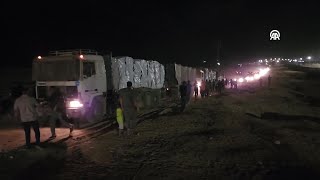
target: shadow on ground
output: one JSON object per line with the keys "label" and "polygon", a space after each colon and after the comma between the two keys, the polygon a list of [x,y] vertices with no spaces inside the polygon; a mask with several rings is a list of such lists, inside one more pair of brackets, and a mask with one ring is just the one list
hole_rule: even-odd
{"label": "shadow on ground", "polygon": [[65,144],[57,143],[45,143],[42,147],[42,149],[38,149],[34,147],[30,149],[25,149],[21,147],[17,149],[4,153],[0,153],[0,179],[54,179],[55,175],[60,172],[63,168],[67,150],[67,146]]}

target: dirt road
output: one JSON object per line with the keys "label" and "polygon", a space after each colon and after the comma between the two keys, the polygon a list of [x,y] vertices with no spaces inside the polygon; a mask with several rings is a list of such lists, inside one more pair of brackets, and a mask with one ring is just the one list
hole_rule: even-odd
{"label": "dirt road", "polygon": [[[115,132],[108,133],[82,143],[75,147],[69,148],[62,144],[51,144],[42,151],[35,150],[29,151],[14,152],[1,155],[1,179],[14,176],[20,178],[28,176],[39,177],[45,176],[54,179],[170,179],[319,179],[320,161],[320,104],[317,102],[320,82],[316,81],[320,73],[308,72],[303,69],[290,69],[284,67],[272,69],[272,88],[258,87],[258,82],[239,86],[238,90],[227,89],[223,95],[212,96],[205,99],[199,99],[191,103],[183,114],[170,113],[141,122],[137,129],[138,135],[131,137],[118,137]],[[33,157],[31,162],[25,161],[26,157]]]}

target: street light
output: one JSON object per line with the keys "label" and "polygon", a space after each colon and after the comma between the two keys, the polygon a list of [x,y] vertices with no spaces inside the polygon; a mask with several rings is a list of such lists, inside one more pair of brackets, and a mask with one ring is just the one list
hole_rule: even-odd
{"label": "street light", "polygon": [[220,66],[220,63],[218,61],[217,65]]}
{"label": "street light", "polygon": [[203,59],[203,63],[206,63],[205,59],[204,61]]}
{"label": "street light", "polygon": [[310,60],[313,58],[310,56],[308,56],[307,59]]}

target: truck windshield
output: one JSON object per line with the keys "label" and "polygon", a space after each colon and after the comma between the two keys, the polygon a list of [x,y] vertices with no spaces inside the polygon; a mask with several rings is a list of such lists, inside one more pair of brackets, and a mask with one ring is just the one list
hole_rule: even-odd
{"label": "truck windshield", "polygon": [[79,80],[80,72],[80,62],[77,60],[60,60],[54,61],[45,59],[41,61],[37,61],[33,62],[32,75],[32,76],[33,81],[74,81]]}

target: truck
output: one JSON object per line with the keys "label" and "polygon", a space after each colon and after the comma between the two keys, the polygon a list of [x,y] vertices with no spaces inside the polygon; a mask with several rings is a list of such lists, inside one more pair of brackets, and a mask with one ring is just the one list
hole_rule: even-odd
{"label": "truck", "polygon": [[45,100],[48,96],[49,88],[52,87],[58,88],[64,94],[65,110],[67,117],[78,121],[95,122],[103,119],[107,113],[107,109],[108,105],[106,100],[108,92],[117,92],[126,87],[127,81],[132,81],[134,89],[138,89],[142,92],[143,88],[159,92],[163,86],[164,76],[164,66],[156,61],[138,60],[128,57],[112,57],[111,53],[101,54],[94,50],[83,49],[77,50],[68,50],[52,51],[46,56],[39,56],[34,58],[32,68],[32,79],[35,83],[35,96],[40,102]]}
{"label": "truck", "polygon": [[126,87],[127,81],[131,81],[137,94],[137,98],[140,98],[140,105],[145,107],[157,105],[160,100],[162,91],[166,88],[177,88],[180,82],[190,80],[191,82],[215,78],[213,72],[206,69],[199,69],[187,67],[175,64],[167,65],[163,65],[158,62],[153,60],[135,59],[127,56],[117,57],[113,57],[111,53],[100,53],[96,50],[84,49],[78,49],[74,50],[66,50],[52,51],[46,56],[39,56],[34,58],[32,68],[32,79],[35,83],[35,96],[40,102],[45,100],[48,96],[49,88],[54,87],[58,88],[64,94],[65,110],[66,116],[77,121],[90,122],[95,122],[104,119],[107,113],[107,110],[110,105],[107,100],[112,94],[116,94],[122,89]]}

